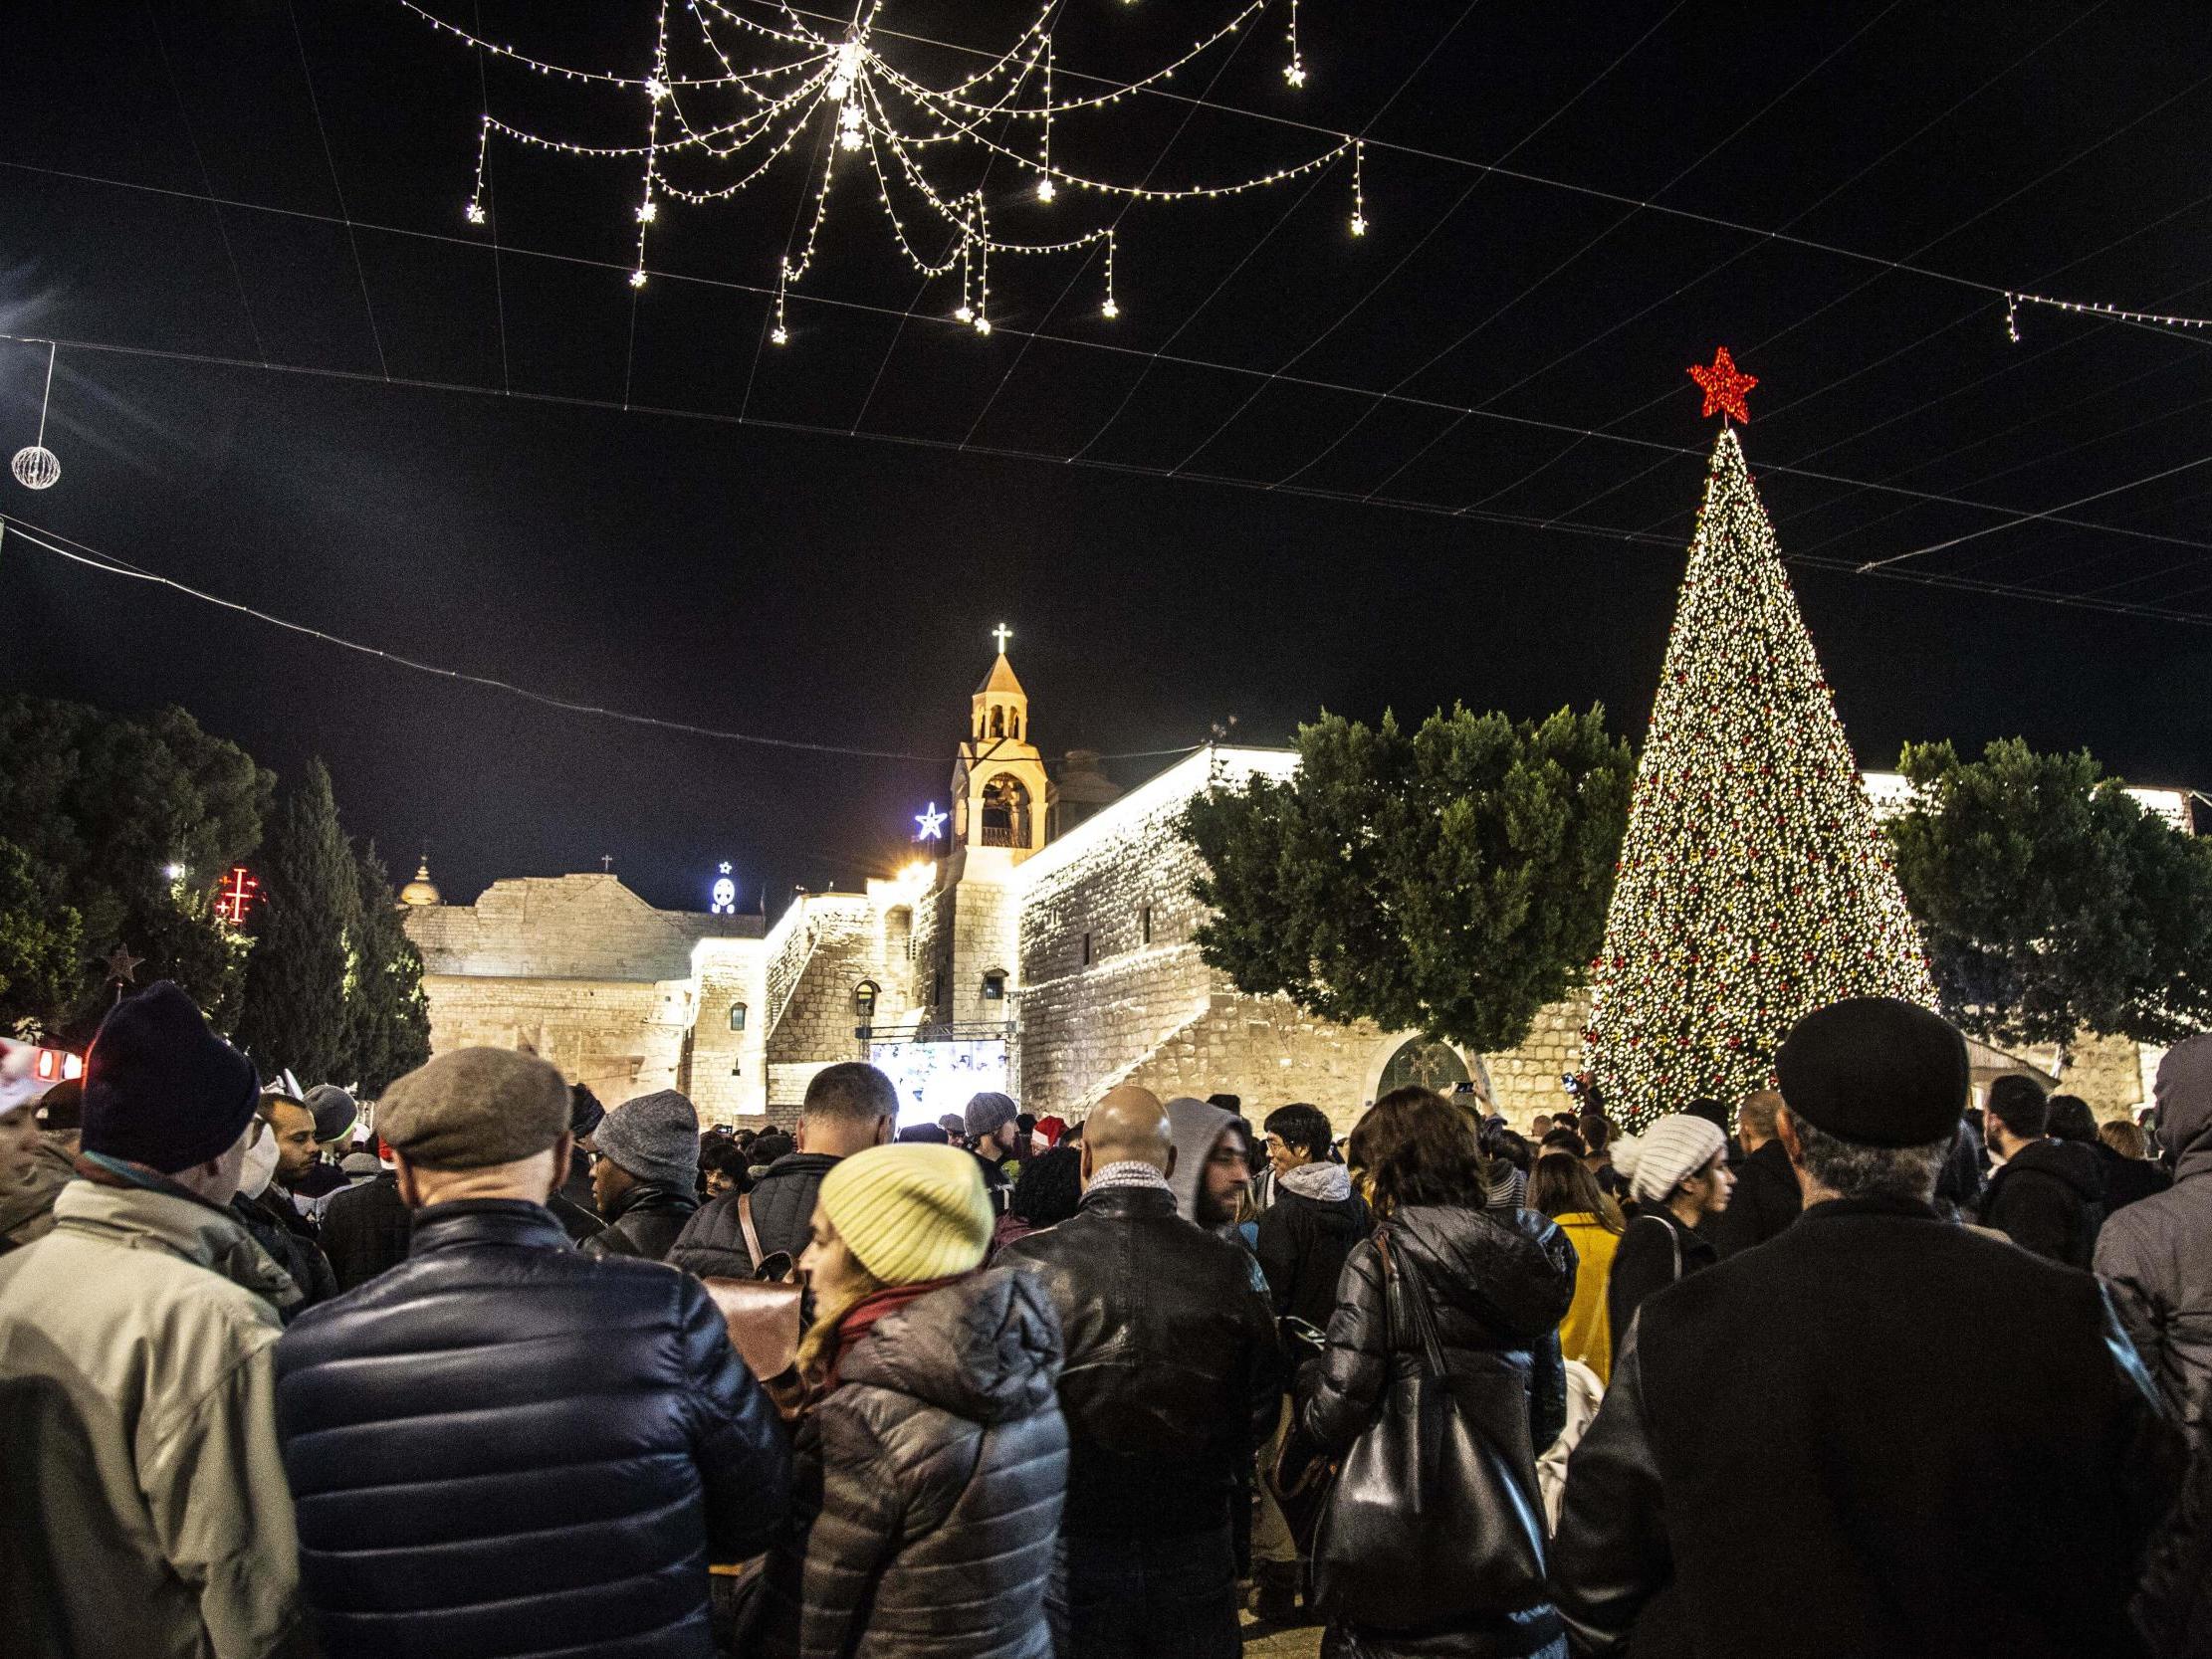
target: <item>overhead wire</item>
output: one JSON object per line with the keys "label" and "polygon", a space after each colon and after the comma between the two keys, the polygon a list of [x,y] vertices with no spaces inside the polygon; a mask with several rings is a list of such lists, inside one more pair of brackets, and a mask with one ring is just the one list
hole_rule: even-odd
{"label": "overhead wire", "polygon": [[[2104,7],[2111,0],[2101,0],[2063,23],[2060,29],[1986,79],[1938,113],[1796,213],[1780,227],[1785,232],[1802,223],[1878,167],[1883,165]],[[1549,374],[1583,351],[1667,305],[1769,245],[1764,242],[1748,242],[1694,278],[1543,365],[1535,375]],[[1476,502],[1486,506],[1520,491],[1573,453],[1578,441]],[[1664,399],[1656,397],[1610,426],[1631,418]],[[1496,395],[1501,396],[1536,376],[1528,376]],[[1776,335],[1761,343],[1762,347],[1783,336]]]}
{"label": "overhead wire", "polygon": [[[1401,392],[1523,304],[1638,217],[1642,209],[1630,208],[1513,296],[1392,384],[1391,392]],[[1655,199],[1670,191],[1796,93],[1906,1],[1891,1],[1690,163],[1673,174],[1654,194]],[[1361,410],[1340,434],[1315,457],[1316,462],[1331,453],[1372,416],[1377,404]],[[1453,421],[1417,453],[1426,454],[1461,423]],[[1501,391],[1484,400],[1485,405],[1506,394]]]}
{"label": "overhead wire", "polygon": [[[1171,347],[1200,316],[1205,313],[1266,244],[1290,222],[1322,181],[1317,172],[1264,233],[1253,242],[1196,306],[1188,308],[1162,345]],[[1359,135],[1362,142],[1467,20],[1481,0],[1470,0],[1412,70],[1366,120]],[[1140,371],[1111,411],[1083,444],[1073,452],[1075,458],[1087,456],[1119,421],[1150,377],[1149,362]],[[1197,111],[1195,105],[1187,114],[1185,124]],[[1250,395],[1255,398],[1264,385]]]}
{"label": "overhead wire", "polygon": [[380,370],[389,379],[389,370],[360,254],[357,234],[339,181],[332,148],[321,113],[319,101],[297,14],[296,0],[287,0],[287,13],[303,73],[303,78],[341,219],[344,223],[366,316]]}
{"label": "overhead wire", "polygon": [[[13,529],[15,536],[73,563],[113,576],[152,584],[278,629],[422,674],[508,695],[553,710],[723,741],[776,749],[847,757],[944,764],[945,754],[889,750],[769,736],[657,717],[555,696],[494,676],[445,666],[365,643],[199,588],[12,514],[0,512],[0,521]],[[1192,754],[1205,744],[1099,755],[1100,761]]]}

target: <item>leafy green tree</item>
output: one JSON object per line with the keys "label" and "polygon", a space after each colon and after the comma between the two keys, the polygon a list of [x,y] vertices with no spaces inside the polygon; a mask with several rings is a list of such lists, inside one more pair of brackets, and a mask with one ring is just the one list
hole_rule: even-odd
{"label": "leafy green tree", "polygon": [[342,1075],[355,1082],[365,1098],[378,1098],[391,1082],[424,1063],[430,1057],[428,1006],[421,984],[423,965],[419,952],[402,928],[403,913],[372,842],[361,847],[357,861],[359,924],[352,937],[350,991],[347,1006],[347,1062]]}
{"label": "leafy green tree", "polygon": [[1197,933],[1203,958],[1251,994],[1284,993],[1306,1010],[1333,1020],[1369,1019],[1389,1030],[1411,1030],[1491,1052],[1522,1041],[1538,1011],[1565,993],[1598,946],[1630,793],[1629,746],[1606,735],[1602,708],[1583,714],[1563,710],[1539,724],[1453,708],[1408,734],[1389,714],[1377,728],[1326,714],[1296,734],[1301,765],[1293,776],[1214,789],[1191,801],[1181,827],[1208,867],[1193,892],[1217,914]]}
{"label": "leafy green tree", "polygon": [[[172,977],[212,1015],[235,1005],[244,956],[215,918],[207,899],[226,871],[258,848],[275,781],[237,745],[207,733],[183,711],[171,708],[139,720],[72,702],[0,695],[0,824],[28,856],[52,926],[69,910],[78,916],[83,961],[124,945],[145,959],[137,980]],[[110,1000],[100,974],[90,967],[51,989],[52,1003],[28,1012],[63,1041],[88,1038]]]}
{"label": "leafy green tree", "polygon": [[37,879],[31,857],[12,841],[0,840],[0,1029],[17,1034],[43,1034],[50,1011],[68,1005],[77,995],[88,970],[83,956],[80,916],[72,907],[54,905]]}
{"label": "leafy green tree", "polygon": [[2089,753],[2039,754],[2017,738],[1989,742],[1979,760],[1961,760],[1950,742],[1906,746],[1898,766],[1916,790],[1913,805],[1888,824],[1901,882],[1927,942],[1942,1008],[1960,1027],[1992,1041],[2069,1044],[2084,1030],[2165,1044],[2212,1024],[2212,843],[2183,835],[2143,809]]}
{"label": "leafy green tree", "polygon": [[262,869],[260,902],[247,918],[253,940],[237,1036],[269,1075],[287,1067],[306,1085],[343,1078],[348,1062],[348,938],[357,932],[360,916],[360,875],[338,821],[328,769],[315,758],[282,800]]}

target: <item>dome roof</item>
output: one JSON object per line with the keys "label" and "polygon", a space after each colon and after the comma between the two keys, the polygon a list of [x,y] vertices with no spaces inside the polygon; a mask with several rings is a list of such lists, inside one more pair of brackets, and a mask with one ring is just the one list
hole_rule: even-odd
{"label": "dome roof", "polygon": [[398,897],[401,904],[410,907],[436,906],[443,903],[438,889],[430,882],[426,859],[419,865],[415,878],[401,889]]}

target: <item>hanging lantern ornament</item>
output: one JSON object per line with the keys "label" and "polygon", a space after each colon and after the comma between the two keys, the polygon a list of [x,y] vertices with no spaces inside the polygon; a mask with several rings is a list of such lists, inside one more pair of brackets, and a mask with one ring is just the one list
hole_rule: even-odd
{"label": "hanging lantern ornament", "polygon": [[49,489],[59,480],[61,469],[58,458],[42,445],[54,367],[55,344],[49,341],[49,362],[42,402],[38,441],[19,450],[12,459],[11,468],[16,479],[27,488],[35,491]]}

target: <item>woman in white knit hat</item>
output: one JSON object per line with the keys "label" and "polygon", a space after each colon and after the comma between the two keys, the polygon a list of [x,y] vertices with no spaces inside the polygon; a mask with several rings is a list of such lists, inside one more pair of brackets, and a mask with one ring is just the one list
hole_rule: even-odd
{"label": "woman in white knit hat", "polygon": [[1628,1182],[1630,1220],[1614,1259],[1608,1293],[1609,1325],[1618,1350],[1644,1298],[1718,1260],[1716,1249],[1694,1231],[1701,1220],[1726,1208],[1734,1179],[1725,1162],[1726,1141],[1722,1132],[1707,1119],[1677,1114],[1656,1118],[1641,1136],[1620,1138],[1611,1147],[1613,1165]]}

